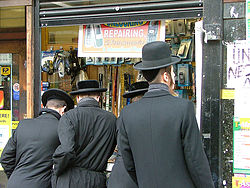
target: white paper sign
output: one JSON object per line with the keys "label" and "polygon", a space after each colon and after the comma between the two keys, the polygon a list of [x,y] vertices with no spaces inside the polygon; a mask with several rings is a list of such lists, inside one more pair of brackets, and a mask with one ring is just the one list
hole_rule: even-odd
{"label": "white paper sign", "polygon": [[250,141],[250,131],[246,131],[242,130],[244,131],[235,131],[234,134],[234,168],[243,169],[250,169],[250,149],[249,145]]}
{"label": "white paper sign", "polygon": [[244,87],[250,87],[250,46],[246,44],[229,44],[227,47],[227,88]]}
{"label": "white paper sign", "polygon": [[250,118],[250,109],[249,111],[250,103],[250,88],[243,88],[237,87],[235,90],[235,100],[234,113],[234,117],[241,118]]}

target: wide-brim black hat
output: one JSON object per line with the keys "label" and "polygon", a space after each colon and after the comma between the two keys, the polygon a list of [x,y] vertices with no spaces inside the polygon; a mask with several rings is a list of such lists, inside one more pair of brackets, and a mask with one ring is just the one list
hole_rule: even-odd
{"label": "wide-brim black hat", "polygon": [[148,91],[149,84],[147,83],[149,82],[143,81],[139,81],[141,82],[136,82],[130,85],[132,86],[129,87],[129,91],[123,94],[123,97],[126,98],[132,98],[137,96],[142,95]]}
{"label": "wide-brim black hat", "polygon": [[99,82],[96,80],[85,80],[83,81],[79,81],[77,84],[77,90],[75,91],[70,92],[71,95],[75,95],[87,93],[100,92],[104,92],[108,90],[105,88],[100,88],[99,86]]}
{"label": "wide-brim black hat", "polygon": [[180,62],[181,60],[181,58],[180,57],[171,55],[170,45],[165,42],[161,41],[153,41],[155,42],[151,42],[144,45],[142,49],[142,61],[135,64],[134,67],[135,69],[140,70],[151,70],[163,68]]}
{"label": "wide-brim black hat", "polygon": [[44,107],[45,107],[48,101],[52,99],[56,99],[65,101],[67,105],[66,109],[69,110],[74,108],[74,102],[72,98],[64,91],[59,89],[53,88],[55,89],[49,89],[43,93],[42,98],[42,103]]}

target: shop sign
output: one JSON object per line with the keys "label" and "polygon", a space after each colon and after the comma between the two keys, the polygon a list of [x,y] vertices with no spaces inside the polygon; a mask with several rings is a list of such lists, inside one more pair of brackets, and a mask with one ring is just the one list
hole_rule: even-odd
{"label": "shop sign", "polygon": [[227,45],[227,88],[234,88],[239,86],[244,87],[250,87],[250,46],[245,43],[247,42],[243,43],[234,43]]}
{"label": "shop sign", "polygon": [[1,67],[1,75],[6,76],[10,75],[11,71],[10,67]]}
{"label": "shop sign", "polygon": [[19,121],[12,121],[12,129],[16,129],[19,123]]}
{"label": "shop sign", "polygon": [[165,30],[164,21],[143,21],[139,22],[126,22],[122,23],[100,24],[96,24],[86,25],[80,26],[79,31],[78,56],[81,57],[141,57],[141,53],[143,45],[149,42],[156,41],[165,41]]}
{"label": "shop sign", "polygon": [[0,157],[1,155],[1,154],[5,146],[8,141],[11,134],[11,110],[0,110]]}
{"label": "shop sign", "polygon": [[11,110],[0,110],[0,125],[10,125],[11,121]]}
{"label": "shop sign", "polygon": [[250,188],[250,177],[234,177],[236,176],[232,177],[232,188]]}
{"label": "shop sign", "polygon": [[222,89],[221,92],[221,99],[235,99],[235,90],[233,89]]}

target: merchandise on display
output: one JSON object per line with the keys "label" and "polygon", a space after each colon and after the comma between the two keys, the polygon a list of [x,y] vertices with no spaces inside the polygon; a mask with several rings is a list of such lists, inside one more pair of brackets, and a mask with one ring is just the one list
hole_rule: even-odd
{"label": "merchandise on display", "polygon": [[[57,38],[63,38],[63,31],[65,27],[59,27],[57,32],[55,28],[51,31],[48,29],[42,31],[48,33],[41,36],[53,36],[53,38],[45,39],[49,42],[42,47],[45,51],[41,52],[42,59],[41,63],[42,77],[42,90],[44,91],[50,88],[59,88],[69,92],[76,89],[76,83],[81,80],[92,79],[98,80],[101,86],[107,88],[106,93],[102,94],[100,104],[103,109],[113,112],[117,116],[119,116],[120,110],[126,105],[130,104],[130,99],[124,99],[121,95],[126,92],[131,84],[138,81],[145,80],[138,70],[133,69],[133,65],[141,60],[140,58],[124,57],[113,57],[111,53],[107,53],[107,57],[78,57],[78,45],[76,35],[70,39],[66,35],[62,43]],[[175,77],[175,90],[179,97],[190,99],[195,103],[195,71],[194,48],[194,23],[198,20],[194,19],[184,19],[180,20],[165,20],[165,41],[170,44],[172,50],[172,54],[181,57],[182,61],[175,66],[174,65]],[[102,28],[102,24],[92,24],[87,26],[86,24],[84,36],[84,46],[87,48],[93,48],[100,49],[105,47],[103,35],[108,32],[106,29],[104,34]],[[159,32],[159,21],[148,21],[147,42],[156,41],[156,37]],[[121,22],[120,24],[105,24],[109,26],[121,26]],[[61,36],[57,36],[62,32]],[[47,46],[47,48],[51,49],[46,51]]]}

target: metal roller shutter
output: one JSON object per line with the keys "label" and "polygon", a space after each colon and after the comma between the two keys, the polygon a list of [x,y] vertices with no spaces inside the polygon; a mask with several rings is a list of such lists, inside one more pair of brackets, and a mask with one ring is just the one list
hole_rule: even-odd
{"label": "metal roller shutter", "polygon": [[[153,20],[168,19],[174,19],[195,18],[203,16],[203,2],[198,0],[194,1],[182,0],[169,0],[140,2],[112,4],[91,5],[83,6],[76,5],[76,3],[81,1],[62,1],[47,2],[47,0],[40,0],[40,10],[39,14],[40,24],[41,27],[54,26],[79,25],[77,24],[102,23],[118,22],[131,21]],[[70,5],[66,6],[53,7],[53,5],[58,5],[59,3],[63,3],[63,5]]]}

